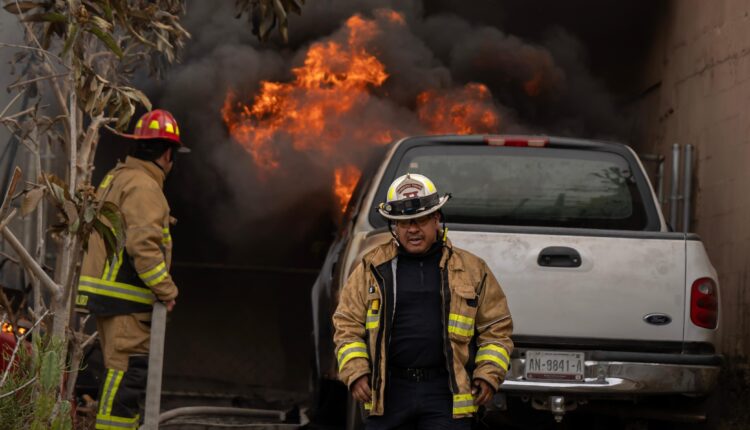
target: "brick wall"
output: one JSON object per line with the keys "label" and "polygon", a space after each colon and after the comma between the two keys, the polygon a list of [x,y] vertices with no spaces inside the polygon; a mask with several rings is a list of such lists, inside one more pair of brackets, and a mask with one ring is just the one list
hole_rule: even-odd
{"label": "brick wall", "polygon": [[723,322],[723,351],[729,355],[750,356],[750,228],[750,89],[750,2],[738,0],[674,0],[669,3],[642,74],[642,88],[654,88],[634,107],[638,113],[636,146],[639,152],[657,153],[667,156],[666,172],[670,172],[671,144],[677,143],[694,145],[696,150],[693,184],[693,230],[702,236],[712,261],[718,272],[722,290]]}

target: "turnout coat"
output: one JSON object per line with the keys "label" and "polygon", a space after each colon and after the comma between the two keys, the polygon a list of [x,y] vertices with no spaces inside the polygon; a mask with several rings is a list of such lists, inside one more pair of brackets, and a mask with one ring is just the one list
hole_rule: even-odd
{"label": "turnout coat", "polygon": [[[513,347],[511,336],[513,324],[504,292],[485,262],[481,258],[451,245],[450,241],[446,241],[440,263],[444,351],[453,395],[453,417],[460,418],[471,416],[476,410],[472,393],[472,379],[486,380],[497,392],[507,372]],[[387,370],[388,333],[392,321],[395,290],[394,285],[398,244],[391,240],[364,255],[350,276],[340,294],[338,306],[333,316],[335,331],[334,338],[339,369],[339,377],[348,387],[363,375],[368,375],[372,394],[372,402],[364,405],[371,415],[383,415],[385,406],[384,398]]]}

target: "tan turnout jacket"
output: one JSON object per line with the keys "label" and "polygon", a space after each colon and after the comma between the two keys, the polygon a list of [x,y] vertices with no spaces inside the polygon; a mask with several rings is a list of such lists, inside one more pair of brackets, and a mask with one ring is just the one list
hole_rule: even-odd
{"label": "tan turnout jacket", "polygon": [[[442,277],[441,287],[444,305],[443,328],[444,347],[450,362],[448,367],[453,395],[453,418],[470,417],[476,410],[471,392],[473,379],[481,379],[487,382],[497,391],[503,381],[509,365],[513,344],[510,338],[513,326],[505,295],[495,277],[482,259],[466,251],[454,247],[447,241],[440,264]],[[364,375],[369,375],[373,403],[364,405],[371,415],[383,415],[385,406],[384,398],[387,370],[386,332],[391,324],[384,316],[392,304],[387,303],[386,289],[393,288],[392,281],[387,280],[393,260],[397,257],[397,245],[392,240],[367,253],[357,265],[340,294],[338,306],[333,318],[335,329],[334,339],[339,367],[339,378],[348,386]],[[473,358],[474,370],[469,374],[470,342],[476,342],[476,353]]]}
{"label": "tan turnout jacket", "polygon": [[120,163],[106,175],[99,187],[98,196],[117,205],[122,213],[126,227],[125,234],[125,248],[111,261],[107,261],[104,241],[99,234],[93,233],[90,237],[87,250],[82,265],[77,304],[88,308],[91,312],[100,316],[120,315],[151,311],[154,300],[169,301],[176,298],[178,290],[169,273],[172,254],[169,207],[162,190],[166,174],[154,163],[127,156],[125,163]]}

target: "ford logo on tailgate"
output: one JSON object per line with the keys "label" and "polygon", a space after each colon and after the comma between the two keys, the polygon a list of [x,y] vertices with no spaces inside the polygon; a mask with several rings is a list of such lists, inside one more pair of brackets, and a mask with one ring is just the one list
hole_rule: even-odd
{"label": "ford logo on tailgate", "polygon": [[644,321],[650,324],[655,325],[665,325],[669,324],[673,319],[668,315],[660,313],[651,313],[653,314],[648,314],[644,316]]}

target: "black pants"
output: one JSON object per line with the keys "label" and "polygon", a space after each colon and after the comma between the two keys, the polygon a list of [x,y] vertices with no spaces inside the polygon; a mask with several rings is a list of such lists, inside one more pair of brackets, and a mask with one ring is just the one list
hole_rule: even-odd
{"label": "black pants", "polygon": [[130,356],[128,363],[128,370],[124,372],[113,369],[105,369],[105,374],[103,378],[99,396],[99,407],[96,418],[96,428],[105,430],[114,429],[137,429],[140,421],[140,409],[144,402],[147,377],[148,356]]}
{"label": "black pants", "polygon": [[448,376],[418,382],[410,380],[393,377],[389,375],[386,384],[384,416],[370,416],[365,421],[367,430],[471,430],[471,418],[456,419],[452,418],[453,397],[449,387]]}

